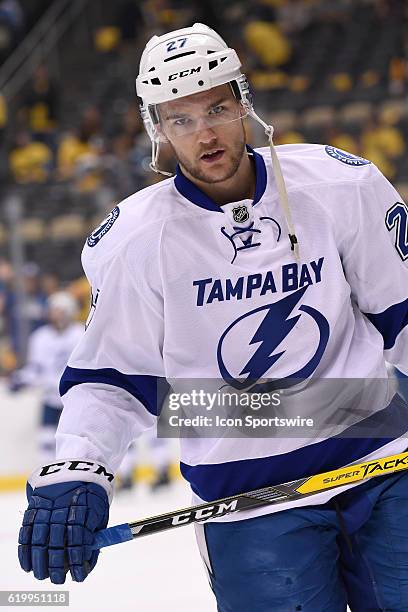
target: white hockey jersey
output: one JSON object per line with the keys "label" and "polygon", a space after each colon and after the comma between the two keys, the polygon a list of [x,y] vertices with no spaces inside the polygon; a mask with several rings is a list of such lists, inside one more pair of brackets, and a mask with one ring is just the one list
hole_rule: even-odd
{"label": "white hockey jersey", "polygon": [[[249,150],[256,167],[256,198],[219,207],[178,170],[176,177],[140,191],[118,205],[88,239],[83,252],[83,267],[93,290],[93,301],[86,333],[72,355],[61,381],[64,408],[57,435],[57,458],[94,458],[116,471],[131,439],[153,423],[157,410],[156,384],[158,379],[222,379],[228,383],[248,378],[257,379],[386,379],[385,359],[408,374],[408,209],[392,186],[370,162],[328,146],[302,144],[277,147],[300,251],[300,262],[294,256],[274,181],[269,149]],[[407,448],[408,408],[386,383],[379,392],[361,398],[352,415],[334,433],[311,437],[182,438],[181,443],[181,470],[198,500],[210,500],[332,469],[361,460],[399,452]],[[310,497],[307,503],[323,503],[341,489]],[[283,509],[287,505],[252,511],[251,515]],[[392,434],[383,433],[383,425],[393,423]]]}
{"label": "white hockey jersey", "polygon": [[74,348],[84,334],[84,326],[79,323],[73,323],[63,330],[59,331],[52,325],[43,325],[29,336],[26,364],[17,374],[16,380],[24,385],[40,387],[42,392],[42,401],[46,404],[55,408],[62,408],[62,403],[59,392],[59,382]]}

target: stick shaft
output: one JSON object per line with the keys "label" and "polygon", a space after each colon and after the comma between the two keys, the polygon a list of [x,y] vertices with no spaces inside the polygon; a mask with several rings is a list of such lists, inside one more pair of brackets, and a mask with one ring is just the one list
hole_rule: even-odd
{"label": "stick shaft", "polygon": [[300,479],[279,485],[266,487],[249,492],[216,500],[211,502],[172,511],[167,513],[112,527],[96,532],[93,548],[97,549],[151,534],[193,523],[199,522],[237,512],[267,505],[272,505],[304,498],[347,484],[360,482],[366,479],[389,474],[408,469],[408,451],[398,454],[341,468],[313,476]]}

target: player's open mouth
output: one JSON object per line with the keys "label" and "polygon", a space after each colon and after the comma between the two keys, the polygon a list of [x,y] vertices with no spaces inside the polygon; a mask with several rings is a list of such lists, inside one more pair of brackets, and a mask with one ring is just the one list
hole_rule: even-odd
{"label": "player's open mouth", "polygon": [[220,160],[224,153],[224,150],[220,149],[213,152],[204,154],[201,156],[201,160],[202,160],[207,163],[211,163]]}

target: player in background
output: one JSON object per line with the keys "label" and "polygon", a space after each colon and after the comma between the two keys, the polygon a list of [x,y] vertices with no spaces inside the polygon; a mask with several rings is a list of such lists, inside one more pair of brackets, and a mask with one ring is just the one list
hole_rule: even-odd
{"label": "player in background", "polygon": [[[62,584],[69,568],[73,580],[83,581],[98,561],[98,551],[92,551],[93,533],[107,525],[114,475],[131,440],[153,425],[160,407],[157,390],[163,380],[178,381],[204,378],[254,392],[273,379],[275,388],[289,390],[277,416],[291,413],[291,398],[303,417],[312,413],[318,425],[313,435],[232,438],[225,435],[181,439],[181,472],[191,485],[196,501],[206,501],[405,451],[407,446],[408,408],[387,376],[386,360],[408,374],[408,279],[407,208],[394,188],[369,161],[327,145],[273,145],[273,129],[258,116],[237,54],[212,30],[201,24],[150,39],[142,56],[137,84],[143,119],[152,143],[152,168],[159,172],[159,146],[169,142],[179,162],[176,176],[134,194],[119,205],[89,237],[83,251],[83,265],[94,295],[87,331],[71,357],[60,384],[64,407],[57,434],[57,461],[34,472],[28,482],[28,505],[20,535],[19,559],[23,569]],[[345,612],[348,603],[353,612],[408,611],[408,475],[404,472],[352,486],[348,484],[303,500],[227,516],[196,528],[199,544],[220,612]],[[252,118],[264,127],[270,146],[254,150],[247,142],[243,118]],[[331,379],[338,383],[328,402],[321,404],[320,383]],[[370,384],[349,397],[354,381],[380,381],[373,394]],[[320,423],[336,424],[332,432]]]}
{"label": "player in background", "polygon": [[[148,464],[153,468],[154,474],[150,484],[152,492],[158,491],[170,483],[170,470],[172,461],[174,457],[170,443],[166,438],[157,437],[155,428],[146,432],[143,436],[146,447],[146,455]],[[140,461],[140,444],[135,443],[130,445],[117,472],[119,479],[116,489],[117,492],[131,489],[136,482],[134,475],[136,469]]]}
{"label": "player in background", "polygon": [[55,460],[55,434],[63,405],[59,393],[59,381],[68,361],[70,354],[83,335],[84,331],[83,325],[75,321],[77,306],[75,299],[67,292],[59,291],[49,297],[47,305],[47,313],[48,323],[40,327],[30,335],[28,343],[26,363],[24,367],[12,373],[10,380],[10,390],[14,392],[27,387],[37,387],[41,389],[42,398],[41,413],[38,435],[38,446],[40,459],[43,463]]}

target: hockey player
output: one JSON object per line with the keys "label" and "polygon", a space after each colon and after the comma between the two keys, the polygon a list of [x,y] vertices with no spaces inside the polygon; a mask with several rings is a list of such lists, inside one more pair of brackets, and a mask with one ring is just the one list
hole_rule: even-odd
{"label": "hockey player", "polygon": [[[158,437],[154,427],[143,435],[147,452],[148,460],[153,470],[153,476],[150,482],[152,493],[170,484],[170,470],[173,452],[171,447],[170,441],[162,437]],[[140,450],[132,443],[126,453],[117,471],[118,481],[116,485],[116,492],[129,490],[133,487],[134,481],[134,473],[137,467]]]}
{"label": "hockey player", "polygon": [[77,305],[74,299],[68,292],[58,291],[50,296],[47,303],[47,312],[48,324],[42,326],[31,334],[28,344],[27,360],[25,366],[12,374],[10,381],[10,391],[16,391],[25,387],[40,387],[42,395],[41,420],[39,430],[39,452],[42,462],[46,463],[55,460],[55,435],[62,408],[62,403],[58,389],[61,376],[68,362],[69,356],[84,333],[83,325],[74,321],[77,310]]}
{"label": "hockey player", "polygon": [[[64,408],[57,435],[57,461],[36,471],[28,481],[28,507],[18,541],[21,567],[55,583],[63,583],[68,567],[74,580],[83,581],[97,562],[98,553],[91,550],[94,532],[107,524],[113,477],[130,440],[153,423],[157,410],[157,383],[164,379],[221,379],[238,389],[250,379],[253,390],[259,380],[277,379],[277,388],[289,387],[291,377],[302,379],[300,395],[313,392],[314,379],[383,379],[379,393],[356,395],[351,412],[343,411],[341,390],[326,407],[322,419],[344,413],[334,435],[320,432],[316,437],[211,438],[181,439],[181,469],[197,500],[210,500],[405,450],[408,408],[387,382],[386,360],[408,373],[408,272],[407,207],[392,186],[370,162],[327,145],[287,145],[274,149],[271,128],[257,115],[237,56],[214,31],[201,24],[150,39],[142,56],[137,84],[144,122],[152,142],[152,169],[159,171],[159,143],[168,141],[179,161],[176,176],[136,193],[120,204],[89,237],[83,253],[83,266],[95,294],[86,334],[74,352],[60,384]],[[352,611],[408,610],[408,475],[404,473],[327,491],[302,501],[234,515],[198,527],[197,536],[220,612],[346,612],[347,601]],[[264,127],[270,146],[254,151],[246,142],[243,117],[251,117]],[[302,402],[310,410],[314,402]]]}

